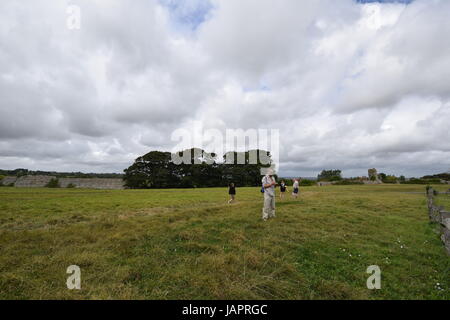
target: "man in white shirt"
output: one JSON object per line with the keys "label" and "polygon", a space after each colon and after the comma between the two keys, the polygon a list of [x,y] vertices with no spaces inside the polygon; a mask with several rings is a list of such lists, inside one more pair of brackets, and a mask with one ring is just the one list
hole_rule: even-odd
{"label": "man in white shirt", "polygon": [[293,190],[292,197],[297,198],[298,198],[299,188],[299,183],[298,179],[294,179]]}
{"label": "man in white shirt", "polygon": [[264,188],[264,204],[262,217],[265,222],[268,218],[276,217],[275,216],[275,190],[276,182],[274,177],[273,176],[273,170],[269,169],[266,175],[267,176],[264,176],[262,180],[262,184]]}

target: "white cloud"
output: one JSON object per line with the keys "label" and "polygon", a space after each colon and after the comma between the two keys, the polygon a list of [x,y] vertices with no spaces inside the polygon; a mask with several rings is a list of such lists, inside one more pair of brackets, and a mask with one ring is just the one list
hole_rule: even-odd
{"label": "white cloud", "polygon": [[323,168],[342,168],[345,175],[363,175],[369,166],[397,174],[416,175],[444,171],[450,167],[450,100],[450,44],[446,39],[450,31],[450,3],[445,0],[416,0],[409,4],[359,4],[352,0],[332,1],[215,0],[211,2],[188,0],[178,3],[167,1],[78,0],[75,4],[81,7],[81,30],[72,31],[66,28],[66,7],[71,1],[40,0],[27,3],[5,0],[0,5],[0,168],[26,167],[34,169],[99,171],[121,171],[138,156],[152,149],[170,150],[175,143],[169,140],[172,131],[201,119],[205,128],[230,129],[269,128],[280,129],[282,172],[287,175],[315,175]]}

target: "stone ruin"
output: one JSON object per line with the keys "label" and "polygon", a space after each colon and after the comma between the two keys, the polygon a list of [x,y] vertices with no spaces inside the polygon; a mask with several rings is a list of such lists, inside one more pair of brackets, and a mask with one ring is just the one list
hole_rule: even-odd
{"label": "stone ruin", "polygon": [[372,169],[368,169],[368,180],[366,181],[362,181],[366,184],[381,184],[382,182],[378,174],[377,169],[373,168]]}
{"label": "stone ruin", "polygon": [[374,168],[370,169],[368,169],[368,174],[369,180],[374,180],[378,179],[378,174],[376,169]]}
{"label": "stone ruin", "polygon": [[53,179],[57,179],[60,187],[63,188],[67,188],[68,186],[72,186],[76,188],[101,189],[124,189],[124,183],[122,179],[106,178],[58,178],[54,176],[36,175],[27,175],[18,178],[14,177],[8,176],[1,180],[1,182],[4,186],[8,186],[12,184],[16,187],[23,188],[31,188],[46,187],[49,182]]}

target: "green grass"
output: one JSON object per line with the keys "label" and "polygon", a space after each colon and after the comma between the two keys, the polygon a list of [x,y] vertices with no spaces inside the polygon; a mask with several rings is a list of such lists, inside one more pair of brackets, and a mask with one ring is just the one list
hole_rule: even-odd
{"label": "green grass", "polygon": [[[227,189],[155,190],[120,190],[108,191],[69,189],[32,189],[0,188],[0,299],[450,299],[450,258],[446,254],[435,225],[428,223],[424,186],[404,185],[377,186],[338,186],[301,188],[301,199],[277,201],[277,218],[266,222],[261,221],[262,196],[258,188],[238,188],[237,203],[227,206]],[[73,264],[81,267],[82,290],[68,290],[66,286],[66,268]],[[382,273],[382,290],[368,290],[366,268],[371,265],[379,265]]]}
{"label": "green grass", "polygon": [[448,194],[441,194],[435,197],[435,202],[439,205],[444,207],[446,211],[450,211],[450,195]]}

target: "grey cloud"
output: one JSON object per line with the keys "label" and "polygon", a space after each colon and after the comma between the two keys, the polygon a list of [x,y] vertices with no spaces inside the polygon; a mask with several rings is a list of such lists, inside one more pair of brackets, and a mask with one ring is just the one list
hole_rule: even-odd
{"label": "grey cloud", "polygon": [[[361,5],[352,0],[288,1],[259,1],[215,0],[205,22],[188,32],[170,20],[181,12],[169,12],[170,8],[157,1],[124,1],[78,0],[82,15],[81,30],[71,31],[65,27],[67,2],[42,0],[29,3],[7,0],[0,2],[0,167],[11,168],[18,166],[47,170],[120,171],[140,155],[152,149],[170,150],[176,143],[169,140],[172,131],[200,119],[206,126],[220,129],[251,128],[281,129],[281,158],[287,175],[307,174],[315,175],[323,168],[341,168],[346,175],[361,175],[373,166],[389,172],[415,175],[449,169],[450,69],[450,47],[446,38],[450,30],[448,15],[450,4],[445,0],[428,1],[418,0],[407,6],[400,4]],[[186,0],[184,6],[194,13],[201,2]]]}

